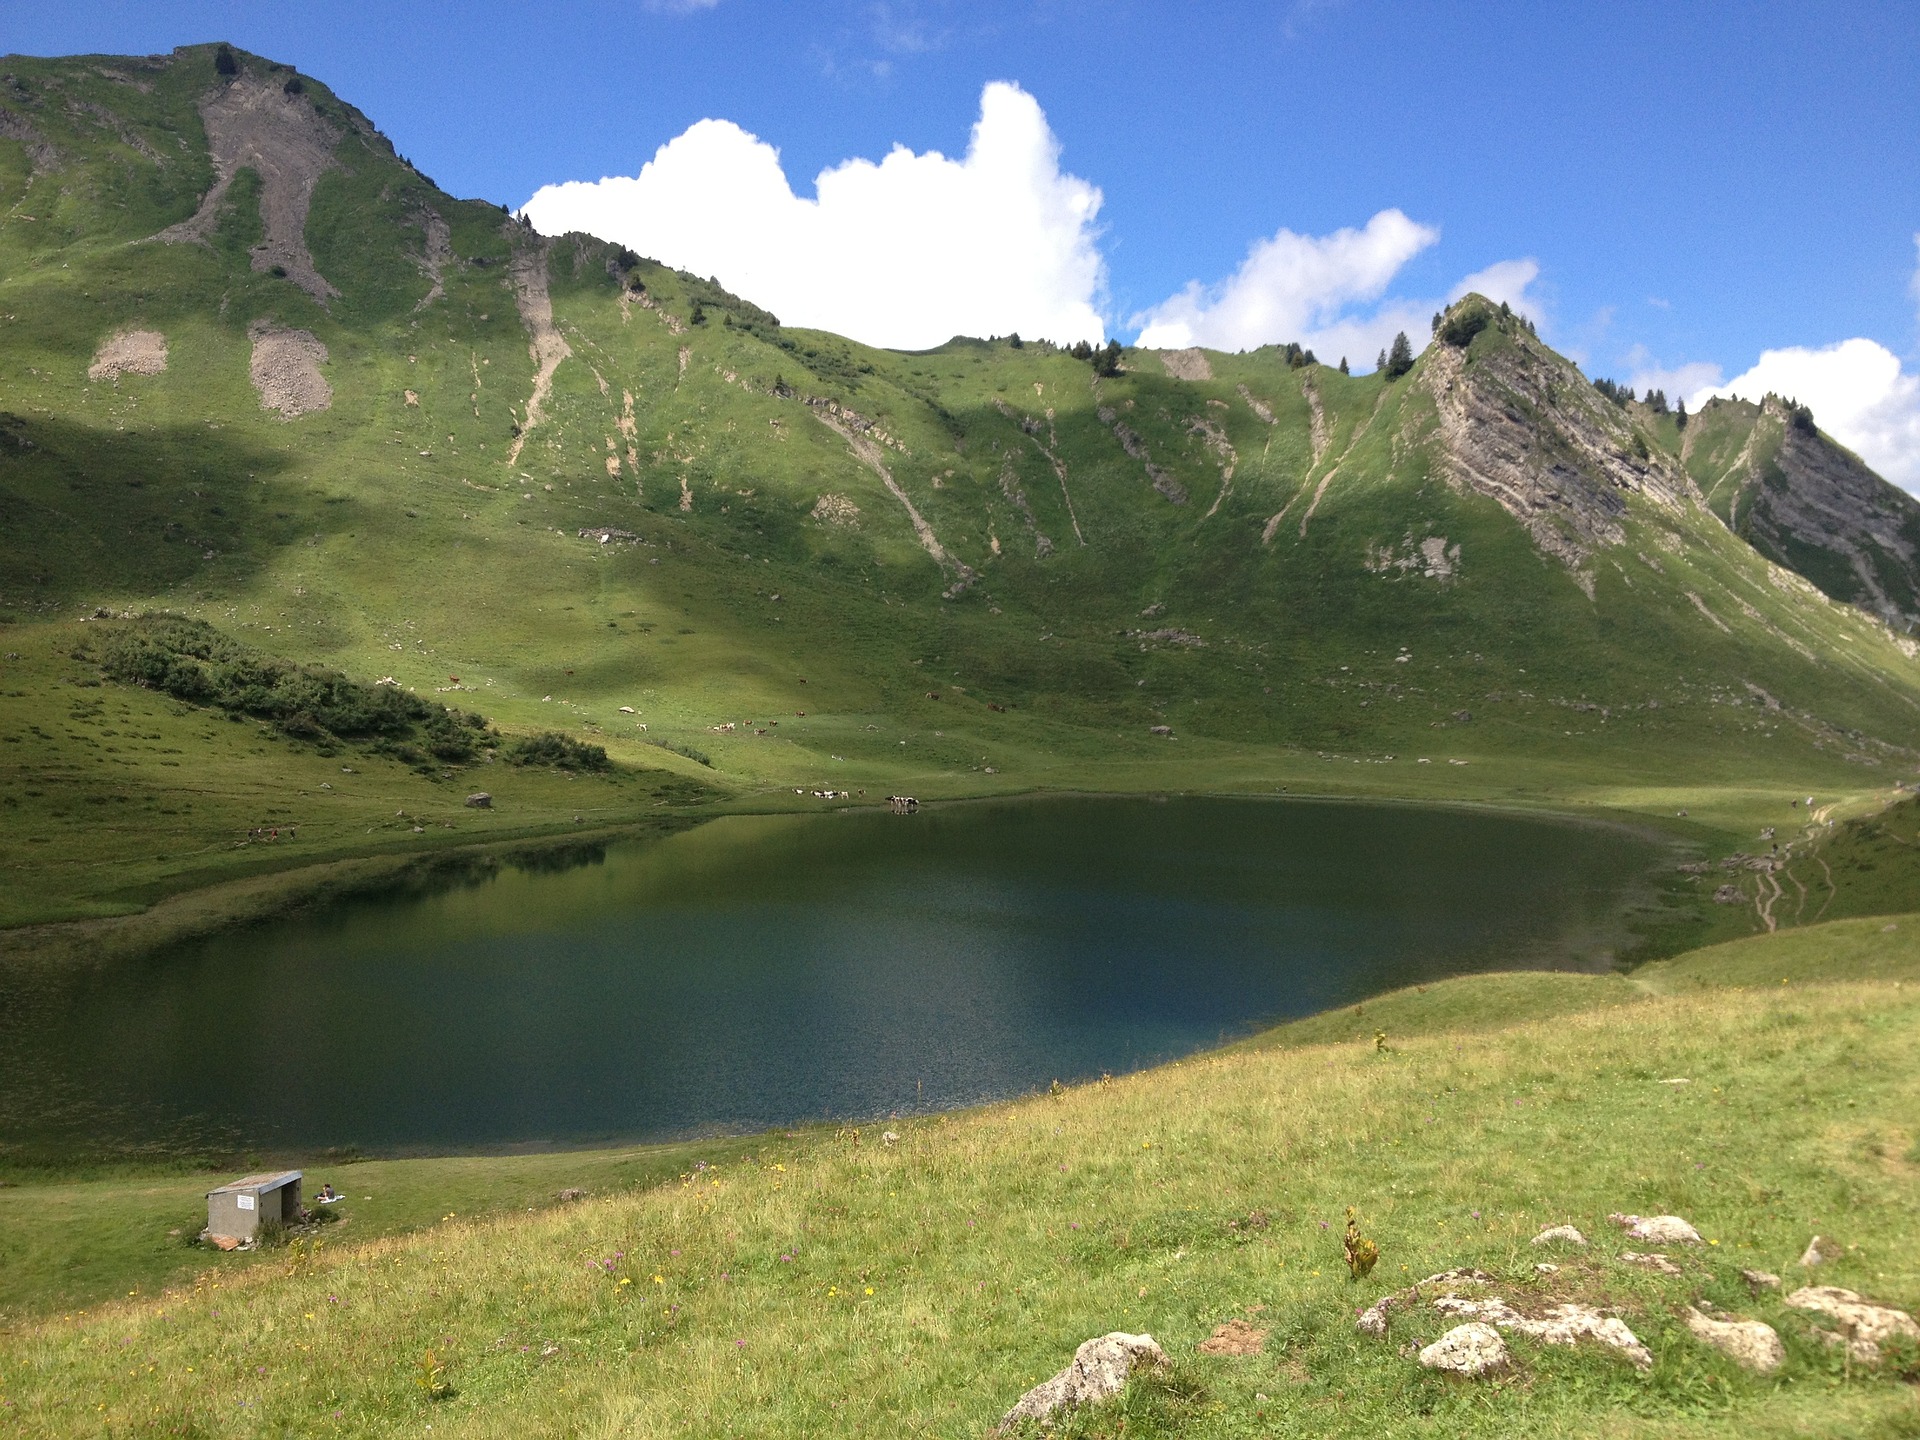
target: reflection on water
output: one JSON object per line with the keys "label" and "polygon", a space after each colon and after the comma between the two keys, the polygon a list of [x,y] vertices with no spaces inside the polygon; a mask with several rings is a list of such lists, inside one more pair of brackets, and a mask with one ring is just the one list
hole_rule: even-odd
{"label": "reflection on water", "polygon": [[0,1142],[91,1147],[104,1142],[451,1148],[651,1136],[953,1105],[1168,1059],[1268,1020],[1310,1013],[1386,989],[1471,969],[1529,965],[1604,967],[1624,899],[1658,856],[1650,843],[1619,831],[1513,817],[1392,807],[1212,800],[1061,799],[885,814],[725,818],[665,841],[559,853],[548,861],[480,871],[471,884],[427,894],[355,902],[118,966],[55,977],[0,974]]}

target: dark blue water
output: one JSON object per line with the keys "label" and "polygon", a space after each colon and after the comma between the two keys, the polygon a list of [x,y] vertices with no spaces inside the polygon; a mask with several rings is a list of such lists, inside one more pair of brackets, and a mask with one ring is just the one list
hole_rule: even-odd
{"label": "dark blue water", "polygon": [[948,1106],[1163,1061],[1272,1022],[1451,973],[1511,967],[1605,968],[1620,937],[1619,915],[1661,853],[1649,840],[1615,829],[1478,813],[1396,807],[1199,799],[1064,799],[960,806],[903,817],[881,814],[723,819],[664,842],[612,846],[570,869],[505,870],[440,894],[354,902],[125,964],[56,975],[1,972],[0,1144],[359,1146],[372,1150],[445,1149],[650,1137]]}

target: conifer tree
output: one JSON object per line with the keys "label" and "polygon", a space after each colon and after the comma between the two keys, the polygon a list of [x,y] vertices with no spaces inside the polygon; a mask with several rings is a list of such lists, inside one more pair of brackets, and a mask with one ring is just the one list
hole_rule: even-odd
{"label": "conifer tree", "polygon": [[1390,350],[1386,357],[1384,368],[1388,379],[1395,380],[1410,371],[1414,362],[1413,354],[1406,332],[1399,332],[1395,337]]}

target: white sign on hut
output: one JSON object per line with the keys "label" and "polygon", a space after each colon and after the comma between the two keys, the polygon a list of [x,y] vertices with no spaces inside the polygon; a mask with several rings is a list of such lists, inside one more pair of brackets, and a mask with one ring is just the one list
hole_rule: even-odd
{"label": "white sign on hut", "polygon": [[207,1192],[208,1216],[207,1239],[217,1245],[223,1240],[235,1243],[254,1242],[263,1223],[294,1224],[303,1214],[301,1187],[303,1171],[289,1171],[247,1176]]}

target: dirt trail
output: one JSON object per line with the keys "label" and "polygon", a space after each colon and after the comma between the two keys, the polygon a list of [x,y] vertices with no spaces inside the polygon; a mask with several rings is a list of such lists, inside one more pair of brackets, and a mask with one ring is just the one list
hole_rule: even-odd
{"label": "dirt trail", "polygon": [[87,372],[89,381],[117,380],[121,374],[149,376],[165,373],[169,361],[166,337],[161,332],[135,329],[118,332],[102,342]]}
{"label": "dirt trail", "polygon": [[1770,871],[1761,874],[1756,890],[1756,909],[1768,932],[1773,933],[1777,928],[1777,922],[1772,912],[1774,904],[1782,898],[1784,892],[1776,877]]}
{"label": "dirt trail", "polygon": [[[509,450],[505,464],[515,465],[529,435],[545,418],[543,407],[550,394],[553,376],[561,362],[573,354],[554,324],[548,282],[548,264],[551,242],[543,238],[515,248],[508,266],[517,308],[530,337],[530,353],[537,370],[520,429]],[[510,239],[522,239],[525,234],[509,224],[508,231]]]}
{"label": "dirt trail", "polygon": [[317,270],[303,238],[312,196],[321,174],[339,167],[332,155],[341,133],[318,114],[308,96],[287,94],[281,83],[246,72],[208,95],[199,105],[217,178],[192,217],[160,232],[154,239],[168,243],[208,243],[234,175],[243,168],[253,169],[261,179],[260,215],[265,237],[251,252],[252,268],[258,273],[280,268],[286,276],[323,306],[340,293]]}
{"label": "dirt trail", "polygon": [[973,570],[945,549],[930,526],[891,474],[880,446],[824,409],[815,408],[810,411],[821,423],[841,436],[855,456],[876,473],[887,490],[903,507],[921,545],[940,568],[954,578],[943,598],[955,598],[972,585],[977,577]]}

